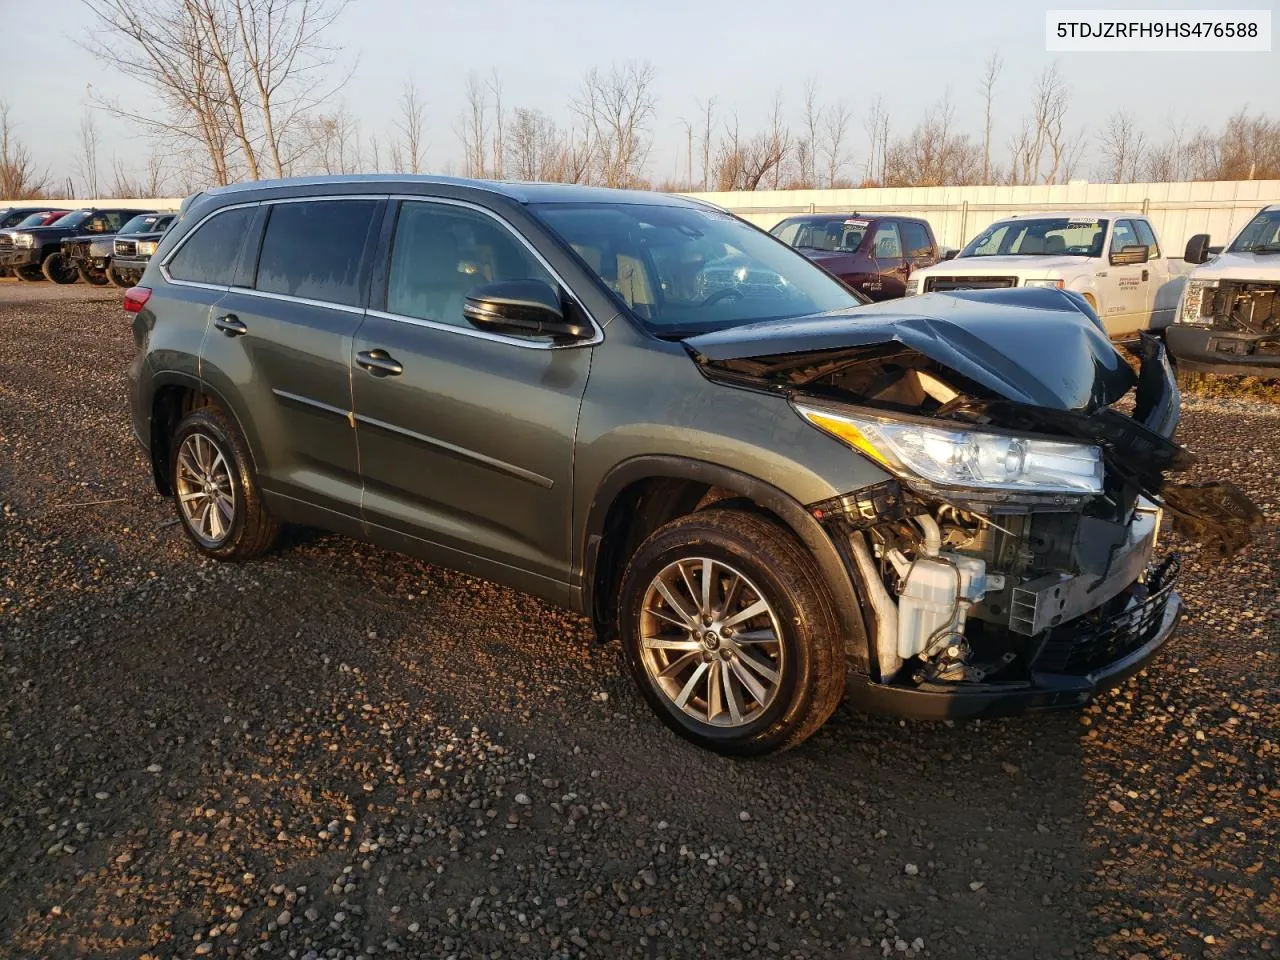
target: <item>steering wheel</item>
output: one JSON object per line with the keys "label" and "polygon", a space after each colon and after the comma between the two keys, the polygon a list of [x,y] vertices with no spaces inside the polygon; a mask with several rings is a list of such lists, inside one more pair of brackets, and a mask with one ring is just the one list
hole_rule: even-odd
{"label": "steering wheel", "polygon": [[697,305],[700,307],[704,307],[712,305],[732,296],[738,299],[743,299],[744,295],[735,287],[726,287],[710,295]]}

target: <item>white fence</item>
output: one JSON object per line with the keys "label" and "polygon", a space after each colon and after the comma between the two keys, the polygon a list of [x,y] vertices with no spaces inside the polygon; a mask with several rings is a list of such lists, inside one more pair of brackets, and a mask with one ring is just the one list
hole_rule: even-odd
{"label": "white fence", "polygon": [[1201,232],[1210,234],[1213,245],[1225,245],[1260,207],[1280,201],[1280,180],[1117,184],[1076,183],[1048,186],[936,187],[706,193],[689,194],[715,203],[767,230],[789,215],[808,213],[893,213],[918,216],[930,222],[940,245],[960,248],[991,223],[1008,215],[1073,210],[1096,211],[1107,210],[1146,214],[1153,223],[1167,255],[1180,256],[1188,238]]}
{"label": "white fence", "polygon": [[[1075,210],[1111,210],[1145,214],[1152,220],[1167,254],[1179,257],[1187,239],[1198,233],[1209,233],[1214,244],[1226,244],[1257,210],[1268,203],[1280,202],[1280,180],[1117,184],[1076,183],[1048,186],[935,187],[709,193],[689,194],[709,200],[768,230],[788,215],[803,213],[894,213],[920,216],[930,222],[940,245],[958,248],[995,220],[1014,214]],[[147,209],[177,209],[183,198],[21,201],[0,201],[0,206],[50,204],[73,208],[93,205]]]}

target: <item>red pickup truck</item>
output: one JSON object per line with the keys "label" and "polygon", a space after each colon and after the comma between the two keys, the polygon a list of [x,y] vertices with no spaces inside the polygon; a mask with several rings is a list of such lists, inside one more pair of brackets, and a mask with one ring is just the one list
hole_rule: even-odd
{"label": "red pickup truck", "polygon": [[903,297],[907,281],[913,271],[939,262],[939,249],[929,224],[921,219],[898,216],[880,216],[851,214],[810,214],[784,219],[769,231],[859,292],[876,301]]}

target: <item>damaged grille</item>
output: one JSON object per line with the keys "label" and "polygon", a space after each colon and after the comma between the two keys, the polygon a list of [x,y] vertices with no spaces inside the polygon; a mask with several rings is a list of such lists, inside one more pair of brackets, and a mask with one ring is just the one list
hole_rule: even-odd
{"label": "damaged grille", "polygon": [[947,292],[957,290],[975,290],[1013,288],[1017,283],[1017,277],[981,277],[939,276],[925,278],[925,292]]}
{"label": "damaged grille", "polygon": [[1280,285],[1231,281],[1223,281],[1213,295],[1210,311],[1217,329],[1257,335],[1280,333]]}
{"label": "damaged grille", "polygon": [[1180,559],[1174,554],[1149,571],[1144,583],[1136,586],[1124,599],[1125,607],[1118,612],[1106,613],[1112,606],[1051,630],[1032,665],[1033,669],[1040,672],[1082,676],[1121,660],[1149,642],[1159,631],[1180,571]]}

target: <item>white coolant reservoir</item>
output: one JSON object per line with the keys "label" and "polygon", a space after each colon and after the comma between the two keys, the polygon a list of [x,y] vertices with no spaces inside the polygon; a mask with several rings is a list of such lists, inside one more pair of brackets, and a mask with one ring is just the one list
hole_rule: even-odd
{"label": "white coolant reservoir", "polygon": [[905,660],[934,648],[946,646],[954,635],[963,633],[968,607],[982,599],[987,589],[986,564],[982,559],[943,551],[934,556],[921,555],[914,562],[908,560],[896,549],[887,554],[903,581],[899,599],[898,624],[898,655]]}

